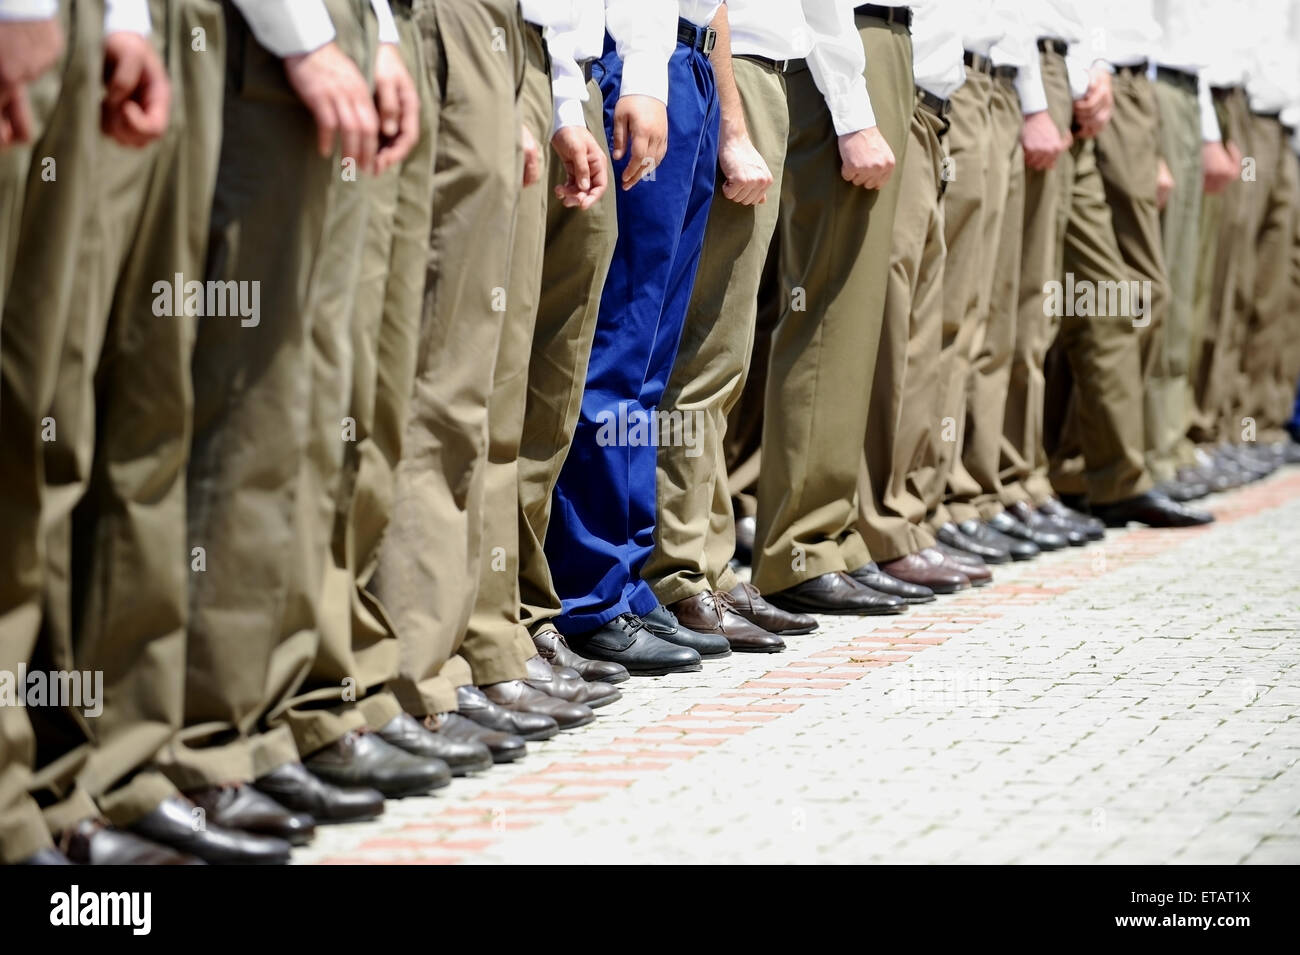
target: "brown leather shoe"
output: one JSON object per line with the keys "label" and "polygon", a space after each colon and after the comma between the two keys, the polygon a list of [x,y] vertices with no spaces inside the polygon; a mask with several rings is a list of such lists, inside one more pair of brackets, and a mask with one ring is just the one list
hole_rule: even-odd
{"label": "brown leather shoe", "polygon": [[227,829],[231,829],[284,839],[292,845],[306,845],[315,835],[315,820],[306,813],[293,813],[250,784],[233,784],[222,786],[215,786],[185,793],[190,800],[204,811],[207,821]]}
{"label": "brown leather shoe", "polygon": [[880,569],[890,575],[905,581],[927,587],[936,593],[947,594],[953,593],[971,586],[970,580],[962,571],[949,569],[941,563],[933,563],[921,554],[917,553],[904,556],[891,561],[879,563]]}
{"label": "brown leather shoe", "polygon": [[731,598],[735,612],[767,632],[783,636],[801,635],[815,631],[818,627],[815,618],[808,614],[787,611],[776,607],[767,601],[756,587],[746,582],[741,582],[726,595]]}
{"label": "brown leather shoe", "polygon": [[561,730],[571,729],[588,724],[595,719],[595,714],[588,706],[555,698],[530,686],[522,680],[514,680],[481,686],[481,691],[492,702],[503,708],[547,716],[555,720]]}
{"label": "brown leather shoe", "polygon": [[780,637],[763,629],[737,613],[729,595],[707,591],[673,603],[669,608],[685,628],[696,632],[718,634],[725,637],[733,650],[740,652],[779,652],[785,648],[785,643]]}
{"label": "brown leather shoe", "polygon": [[579,703],[595,708],[611,703],[621,698],[621,691],[606,683],[589,683],[580,676],[578,672],[567,667],[554,666],[538,654],[525,661],[526,676],[524,681],[531,687],[553,697],[570,702]]}
{"label": "brown leather shoe", "polygon": [[907,606],[900,598],[878,592],[858,582],[846,573],[840,571],[825,573],[801,582],[794,586],[768,596],[769,601],[784,609],[796,611],[842,615],[871,615],[903,613]]}
{"label": "brown leather shoe", "polygon": [[977,565],[960,563],[936,548],[927,548],[920,551],[920,556],[933,566],[940,568],[947,572],[960,574],[966,577],[972,586],[984,586],[992,581],[992,570],[986,565]]}
{"label": "brown leather shoe", "polygon": [[204,861],[198,858],[144,838],[131,832],[114,828],[99,820],[85,819],[62,834],[59,840],[61,849],[72,862],[82,865],[205,865]]}

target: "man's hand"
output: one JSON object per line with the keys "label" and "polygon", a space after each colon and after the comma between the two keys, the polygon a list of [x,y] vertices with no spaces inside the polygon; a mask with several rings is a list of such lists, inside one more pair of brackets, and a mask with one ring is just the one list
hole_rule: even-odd
{"label": "man's hand", "polygon": [[841,175],[847,181],[855,185],[870,189],[879,189],[887,183],[894,169],[896,161],[892,150],[877,127],[872,127],[837,137],[842,161]]}
{"label": "man's hand", "polygon": [[54,64],[63,50],[63,35],[57,17],[43,20],[0,20],[0,99],[35,80]]}
{"label": "man's hand", "polygon": [[724,176],[723,195],[728,199],[743,205],[754,205],[766,202],[766,192],[773,182],[773,177],[765,161],[755,148],[747,134],[729,138],[719,146],[718,157],[719,166]]}
{"label": "man's hand", "polygon": [[378,144],[378,116],[367,83],[355,65],[333,41],[311,52],[285,57],[284,65],[288,81],[316,121],[320,156],[332,157],[337,134],[343,156],[353,158],[362,171],[373,171]]}
{"label": "man's hand", "polygon": [[614,110],[612,156],[616,161],[628,156],[628,162],[621,177],[623,190],[629,190],[654,169],[666,156],[668,128],[665,104],[653,97],[637,94],[619,97]]}
{"label": "man's hand", "polygon": [[1222,142],[1205,142],[1202,146],[1203,176],[1203,189],[1206,194],[1217,194],[1223,191],[1235,178],[1240,168],[1239,162],[1234,162],[1229,150],[1231,143],[1227,149]]}
{"label": "man's hand", "polygon": [[590,209],[603,194],[608,185],[608,170],[604,153],[586,126],[565,126],[556,131],[550,142],[566,171],[566,181],[555,189],[556,195],[567,208]]}
{"label": "man's hand", "polygon": [[1086,139],[1095,137],[1110,120],[1114,104],[1111,73],[1102,66],[1095,66],[1091,72],[1091,82],[1084,96],[1074,102],[1074,116],[1080,127],[1080,136]]}
{"label": "man's hand", "polygon": [[534,184],[539,181],[541,173],[541,149],[536,139],[526,125],[521,125],[521,146],[523,154],[523,171],[522,184],[525,188]]}
{"label": "man's hand", "polygon": [[166,70],[148,38],[129,31],[117,31],[104,37],[104,62],[105,92],[101,107],[101,128],[105,134],[124,146],[140,148],[159,138],[166,129],[169,116],[171,89]]}
{"label": "man's hand", "polygon": [[0,89],[0,150],[15,143],[28,142],[32,136],[32,120],[26,87],[19,85],[7,91]]}
{"label": "man's hand", "polygon": [[381,173],[404,160],[419,140],[419,99],[415,85],[402,59],[399,48],[390,43],[380,43],[374,65],[374,98],[379,120],[379,141],[375,164],[375,173]]}
{"label": "man's hand", "polygon": [[1044,110],[1025,116],[1021,133],[1021,139],[1026,167],[1032,170],[1043,171],[1052,169],[1060,155],[1068,148],[1068,141],[1063,137],[1047,110]]}
{"label": "man's hand", "polygon": [[1164,159],[1158,159],[1157,181],[1157,190],[1156,195],[1158,208],[1162,210],[1166,207],[1168,201],[1175,187],[1176,183],[1168,166]]}

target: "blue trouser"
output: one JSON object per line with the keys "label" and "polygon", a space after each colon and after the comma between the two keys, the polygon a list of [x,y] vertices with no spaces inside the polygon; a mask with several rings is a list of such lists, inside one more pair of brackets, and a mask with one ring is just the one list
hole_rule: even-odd
{"label": "blue trouser", "polygon": [[[645,179],[626,192],[618,184],[627,159],[615,162],[611,188],[617,189],[618,241],[604,287],[575,437],[557,484],[545,550],[563,609],[555,624],[565,634],[587,633],[625,612],[645,614],[658,605],[652,591],[641,579],[641,570],[652,549],[656,516],[656,447],[650,434],[660,434],[653,415],[662,395],[675,357],[701,251],[715,177],[719,112],[712,68],[706,56],[679,43],[669,62],[668,151],[649,182]],[[612,120],[621,85],[622,63],[607,36],[606,51],[592,72],[604,93],[606,131],[612,143]]]}

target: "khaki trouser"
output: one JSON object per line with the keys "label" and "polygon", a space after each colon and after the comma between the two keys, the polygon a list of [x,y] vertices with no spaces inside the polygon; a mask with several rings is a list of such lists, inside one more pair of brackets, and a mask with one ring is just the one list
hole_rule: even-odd
{"label": "khaki trouser", "polygon": [[1113,83],[1115,106],[1111,120],[1097,137],[1096,154],[1112,219],[1114,235],[1127,272],[1109,277],[1139,281],[1144,312],[1138,334],[1141,346],[1147,469],[1157,481],[1174,477],[1176,446],[1182,430],[1186,363],[1170,355],[1171,322],[1174,350],[1181,354],[1186,342],[1186,314],[1172,315],[1159,208],[1156,193],[1160,143],[1160,122],[1153,85],[1143,73],[1117,69]]}
{"label": "khaki trouser", "polygon": [[419,2],[415,5],[393,4],[404,62],[416,82],[420,100],[420,139],[402,165],[364,183],[370,207],[351,322],[353,369],[349,417],[356,430],[345,443],[344,458],[320,613],[320,642],[312,667],[286,716],[300,753],[306,754],[330,744],[356,725],[355,709],[368,727],[379,728],[402,712],[396,697],[385,687],[398,673],[399,643],[386,611],[365,587],[372,576],[392,508],[394,473],[401,455],[401,437],[414,375],[432,208],[432,182],[437,131],[437,31],[431,3]]}
{"label": "khaki trouser", "polygon": [[[1043,420],[1045,391],[1044,360],[1056,332],[1056,322],[1044,313],[1044,284],[1061,279],[1065,220],[1065,199],[1071,176],[1071,156],[1064,153],[1050,171],[1026,170],[1020,285],[1014,346],[1004,420],[1002,491],[1004,506],[1019,502],[1037,503],[1053,493],[1046,479],[1046,457],[1043,448]],[[1071,124],[1072,104],[1063,57],[1045,52],[1039,55],[1050,116],[1061,131],[1067,130]]]}
{"label": "khaki trouser", "polygon": [[[964,84],[953,94],[954,112],[962,108],[964,115],[955,125],[947,144],[951,158],[951,178],[944,199],[945,257],[942,300],[943,326],[935,386],[940,402],[929,424],[934,466],[924,471],[919,485],[931,529],[953,520],[944,498],[966,499],[978,493],[979,486],[965,468],[961,454],[965,443],[971,367],[986,323],[987,296],[984,292],[985,278],[990,272],[991,239],[1000,201],[988,202],[989,194],[992,79],[987,74],[971,70]],[[921,546],[933,546],[933,535],[928,528],[922,536]]]}
{"label": "khaki trouser", "polygon": [[729,591],[739,583],[729,565],[736,540],[727,476],[724,443],[728,415],[744,388],[755,331],[757,292],[767,250],[776,227],[789,127],[784,76],[761,63],[738,57],[732,63],[751,141],[774,176],[767,203],[746,207],[723,197],[721,172],[710,209],[701,258],[678,352],[661,404],[670,413],[679,412],[694,435],[694,446],[659,448],[657,482],[658,512],[654,548],[643,573],[665,606],[709,590]]}
{"label": "khaki trouser", "polygon": [[1244,346],[1242,351],[1239,408],[1243,431],[1254,435],[1243,439],[1274,442],[1287,438],[1282,426],[1289,419],[1297,385],[1288,366],[1290,340],[1295,330],[1294,276],[1291,272],[1298,189],[1296,163],[1290,147],[1289,135],[1276,117],[1254,115],[1253,120],[1253,148],[1259,171],[1254,197],[1258,205],[1255,217],[1255,262],[1253,291],[1245,310]]}
{"label": "khaki trouser", "polygon": [[[93,191],[96,148],[103,6],[101,0],[80,0],[60,5],[65,48],[62,60],[28,88],[34,125],[31,143],[0,150],[0,425],[0,522],[5,539],[0,551],[0,670],[16,675],[20,666],[31,664],[40,626],[45,579],[45,550],[41,524],[44,501],[44,437],[57,433],[57,424],[44,420],[56,387],[61,344],[70,308],[84,211]],[[17,862],[53,844],[36,804],[28,795],[36,753],[35,738],[26,708],[0,705],[0,862]]]}
{"label": "khaki trouser", "polygon": [[[761,591],[779,591],[825,573],[855,568],[871,560],[856,526],[856,492],[867,422],[868,402],[884,310],[884,293],[901,177],[895,176],[880,190],[865,190],[847,183],[837,174],[841,163],[831,116],[808,70],[795,68],[787,75],[790,133],[780,214],[782,292],[789,296],[772,340],[765,400],[762,472],[760,476],[754,583]],[[859,15],[856,22],[867,54],[867,83],[880,130],[903,167],[913,96],[910,35],[904,27]]]}
{"label": "khaki trouser", "polygon": [[973,346],[974,352],[968,382],[962,462],[977,490],[952,489],[946,507],[953,521],[992,518],[1002,510],[1001,462],[1006,405],[1017,326],[1023,228],[1025,211],[1025,171],[1020,136],[1023,118],[1018,94],[1012,78],[997,78],[992,84],[989,107],[990,116],[984,198],[987,205],[985,255],[982,262],[979,316],[983,321]]}
{"label": "khaki trouser", "polygon": [[[563,164],[552,160],[548,167],[546,227],[541,281],[528,375],[526,403],[518,463],[518,507],[520,620],[532,633],[547,625],[561,610],[543,548],[551,511],[552,495],[575,431],[603,286],[617,239],[614,181],[594,206],[586,211],[568,208],[554,195],[554,188],[567,180]],[[587,128],[609,156],[603,117],[603,94],[595,80],[587,82],[588,98],[584,106]]]}
{"label": "khaki trouser", "polygon": [[[392,517],[370,588],[390,614],[400,640],[399,678],[392,685],[404,709],[418,716],[455,710],[455,687],[471,682],[470,665],[458,655],[474,603],[481,560],[484,479],[488,450],[488,406],[506,306],[512,233],[522,171],[515,97],[522,73],[521,36],[517,5],[503,1],[439,0],[435,9],[443,61],[439,135],[433,185],[434,205],[415,383],[395,481]],[[513,656],[501,662],[501,680],[519,676]]]}
{"label": "khaki trouser", "polygon": [[1190,369],[1194,348],[1199,346],[1198,316],[1195,308],[1198,244],[1197,228],[1201,213],[1202,188],[1201,133],[1197,94],[1190,86],[1180,85],[1168,79],[1159,79],[1154,86],[1159,114],[1160,151],[1174,179],[1174,189],[1162,214],[1163,245],[1169,289],[1169,307],[1165,324],[1164,345],[1165,369],[1157,371],[1157,379],[1148,378],[1148,389],[1158,380],[1165,381],[1167,406],[1157,420],[1162,433],[1147,442],[1158,450],[1166,447],[1170,464],[1181,468],[1195,464],[1191,443],[1186,437],[1193,404]]}
{"label": "khaki trouser", "polygon": [[[56,800],[45,812],[52,830],[101,813],[119,826],[134,822],[176,791],[149,763],[180,727],[183,713],[188,565],[185,531],[185,467],[189,448],[192,400],[190,365],[195,319],[174,306],[185,291],[174,286],[202,276],[207,243],[207,223],[220,148],[224,29],[220,5],[209,0],[151,0],[152,39],[170,74],[174,106],[163,139],[142,149],[129,149],[106,139],[99,146],[95,193],[87,208],[74,292],[76,306],[68,323],[51,414],[59,426],[58,440],[46,444],[48,575],[43,652],[55,667],[103,676],[102,712],[88,719],[81,708],[33,713],[44,762],[33,784]],[[196,52],[189,42],[195,30],[202,30],[206,48]]]}
{"label": "khaki trouser", "polygon": [[[1254,258],[1252,217],[1257,181],[1244,182],[1245,169],[1219,196],[1206,196],[1200,231],[1198,262],[1197,312],[1202,331],[1201,345],[1195,356],[1193,381],[1197,410],[1189,435],[1198,442],[1215,443],[1224,440],[1240,440],[1241,423],[1233,420],[1233,404],[1238,388],[1244,322],[1238,315],[1239,288]],[[1224,141],[1233,143],[1254,164],[1252,142],[1253,127],[1243,87],[1213,90],[1215,104]]]}
{"label": "khaki trouser", "polygon": [[538,28],[526,23],[523,29],[524,79],[519,98],[520,119],[542,147],[541,181],[521,191],[511,257],[505,329],[498,349],[488,410],[488,457],[484,479],[483,530],[477,597],[460,653],[469,664],[474,683],[485,684],[522,677],[524,661],[537,654],[527,629],[520,621],[519,555],[519,457],[527,403],[530,356],[541,288],[547,219],[549,167],[555,160],[548,145],[554,115],[548,54]]}
{"label": "khaki trouser", "polygon": [[[318,612],[342,461],[351,363],[349,322],[365,225],[365,184],[340,157],[320,158],[314,120],[288,84],[281,60],[257,43],[234,8],[227,5],[228,58],[222,151],[210,224],[207,278],[259,290],[257,315],[207,315],[200,320],[194,355],[194,439],[188,485],[188,523],[191,552],[190,609],[184,727],[161,761],[169,775],[183,790],[255,778],[299,757],[282,715],[314,661],[319,641]],[[361,0],[327,0],[340,48],[368,74],[374,22]]]}
{"label": "khaki trouser", "polygon": [[895,172],[901,188],[895,219],[882,331],[875,369],[858,492],[858,527],[873,560],[887,561],[933,546],[934,540],[922,523],[926,515],[920,483],[941,468],[938,430],[941,407],[940,351],[944,320],[945,278],[944,206],[941,201],[945,154],[941,140],[947,122],[918,102],[913,111],[905,162]]}
{"label": "khaki trouser", "polygon": [[[1065,316],[1060,319],[1060,331],[1047,360],[1057,371],[1048,381],[1045,424],[1046,450],[1053,455],[1052,485],[1044,482],[1040,471],[1030,483],[1046,489],[1046,493],[1034,499],[1040,503],[1059,479],[1063,488],[1076,488],[1096,504],[1127,499],[1149,490],[1153,482],[1144,467],[1143,407],[1140,346],[1133,315],[1123,312],[1102,317]],[[1070,188],[1063,254],[1064,272],[1097,286],[1126,274],[1117,247],[1092,140],[1076,141],[1065,164]],[[1078,476],[1062,473],[1061,462],[1070,460],[1072,451],[1058,445],[1066,431],[1061,412],[1077,415],[1080,467]]]}

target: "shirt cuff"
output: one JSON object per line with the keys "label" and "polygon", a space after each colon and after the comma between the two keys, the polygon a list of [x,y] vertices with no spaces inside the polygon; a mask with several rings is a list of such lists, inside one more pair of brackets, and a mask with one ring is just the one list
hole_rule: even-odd
{"label": "shirt cuff", "polygon": [[635,53],[624,59],[619,95],[645,95],[653,97],[666,104],[668,100],[668,72],[667,65],[662,58],[652,53]]}
{"label": "shirt cuff", "polygon": [[1198,104],[1200,116],[1200,125],[1203,142],[1222,142],[1222,134],[1208,84],[1202,80],[1199,86],[1198,95]]}
{"label": "shirt cuff", "polygon": [[333,40],[335,32],[327,10],[322,0],[233,0],[258,42],[275,56],[283,57],[305,53],[318,49]]}
{"label": "shirt cuff", "polygon": [[837,135],[845,135],[877,126],[877,121],[868,96],[846,98],[834,103],[827,103]]}
{"label": "shirt cuff", "polygon": [[1018,72],[1015,83],[1020,98],[1022,114],[1031,115],[1048,109],[1048,101],[1042,80],[1041,63],[1036,50],[1026,64]]}
{"label": "shirt cuff", "polygon": [[58,14],[58,5],[57,0],[0,0],[0,20],[9,21],[33,21],[50,19]]}
{"label": "shirt cuff", "polygon": [[377,20],[378,34],[378,42],[387,44],[400,45],[400,38],[392,11],[387,0],[371,0],[371,6]]}
{"label": "shirt cuff", "polygon": [[151,23],[147,0],[106,0],[103,28],[105,35],[118,32],[129,32],[148,37],[151,32]]}
{"label": "shirt cuff", "polygon": [[579,99],[557,98],[555,102],[553,131],[572,126],[579,126],[586,128],[585,111],[583,101]]}

